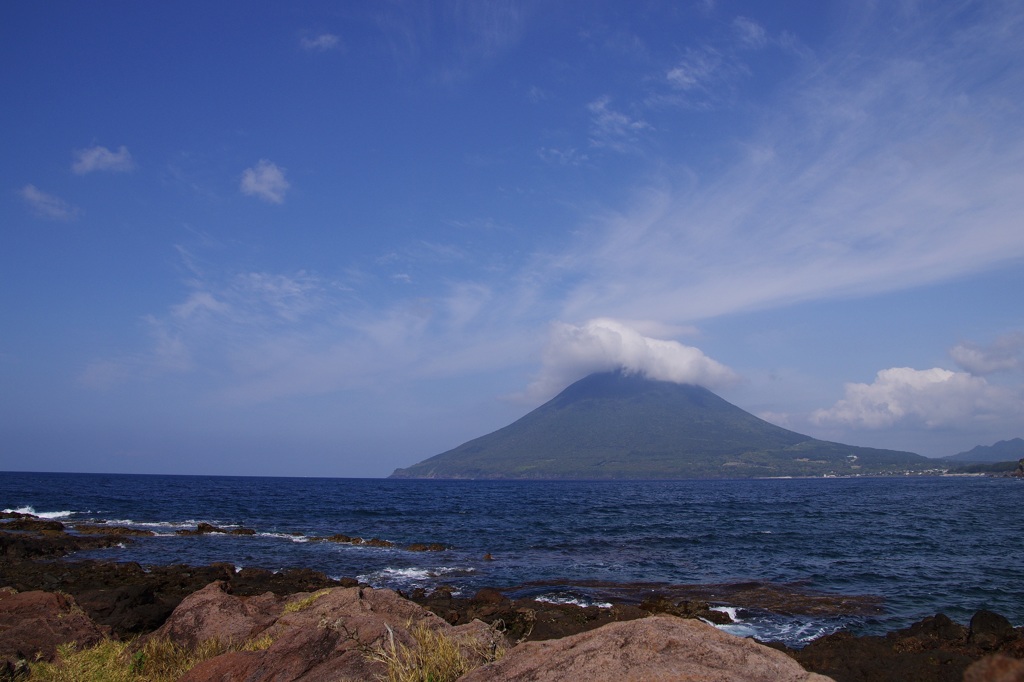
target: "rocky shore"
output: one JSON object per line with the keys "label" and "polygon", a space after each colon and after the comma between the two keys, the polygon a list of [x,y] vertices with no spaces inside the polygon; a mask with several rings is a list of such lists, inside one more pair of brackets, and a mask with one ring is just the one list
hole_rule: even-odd
{"label": "rocky shore", "polygon": [[[141,643],[158,637],[192,648],[206,641],[263,643],[260,649],[222,653],[195,667],[182,680],[258,680],[271,669],[279,680],[386,679],[389,656],[423,647],[422,633],[438,633],[456,644],[476,669],[458,679],[479,680],[641,679],[859,680],[1024,680],[1024,631],[997,614],[981,610],[965,625],[939,614],[886,636],[856,636],[841,631],[798,649],[731,636],[708,624],[728,622],[729,617],[709,604],[720,603],[804,613],[855,612],[878,607],[872,600],[808,594],[764,584],[683,586],[649,594],[642,600],[614,598],[624,586],[595,584],[613,603],[608,609],[512,598],[495,589],[484,589],[465,599],[445,588],[404,594],[364,586],[353,579],[336,580],[306,568],[278,572],[220,564],[205,566],[148,566],[67,559],[73,551],[122,544],[139,531],[108,527],[65,529],[61,523],[23,515],[4,521],[0,539],[0,679],[27,679],[27,661],[54,660],[59,645],[71,641],[84,648],[108,639]],[[323,540],[353,542],[347,536]]]}

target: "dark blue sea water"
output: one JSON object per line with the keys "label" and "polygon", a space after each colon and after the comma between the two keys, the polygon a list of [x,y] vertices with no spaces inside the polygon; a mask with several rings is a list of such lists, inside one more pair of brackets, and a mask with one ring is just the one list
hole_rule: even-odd
{"label": "dark blue sea water", "polygon": [[[1024,624],[1024,482],[1012,479],[943,477],[642,482],[495,482],[0,473],[0,509],[28,511],[68,522],[95,522],[154,529],[160,535],[82,556],[147,564],[231,562],[237,566],[310,567],[336,577],[356,577],[372,585],[406,590],[445,584],[468,596],[483,586],[504,588],[516,595],[599,604],[610,595],[631,593],[602,583],[648,583],[678,584],[763,582],[795,585],[801,590],[881,597],[881,609],[876,613],[818,616],[743,610],[731,631],[800,645],[819,635],[844,627],[875,633],[902,627],[940,611],[964,623],[979,607],[998,611],[1018,625]],[[421,552],[307,541],[309,537],[337,534],[387,539],[399,545],[432,541],[452,546],[445,552]],[[244,526],[258,530],[257,536],[210,535],[184,538],[173,533],[205,521],[224,528]]]}

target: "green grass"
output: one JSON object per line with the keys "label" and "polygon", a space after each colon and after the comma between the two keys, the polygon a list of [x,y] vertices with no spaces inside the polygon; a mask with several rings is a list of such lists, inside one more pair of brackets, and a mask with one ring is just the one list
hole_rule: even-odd
{"label": "green grass", "polygon": [[391,628],[387,642],[379,645],[368,654],[369,659],[383,663],[387,669],[386,676],[381,678],[382,682],[452,682],[480,665],[500,659],[505,653],[504,647],[491,647],[486,643],[461,644],[444,633],[420,623],[409,629],[416,644],[412,647],[396,642]]}
{"label": "green grass", "polygon": [[330,588],[325,588],[311,594],[301,599],[287,603],[283,609],[284,613],[295,613],[307,609],[318,599],[329,592],[330,592]]}
{"label": "green grass", "polygon": [[264,649],[271,645],[271,637],[264,636],[236,646],[226,645],[216,640],[208,640],[192,650],[163,639],[151,639],[140,646],[135,642],[124,642],[108,639],[90,647],[79,649],[73,644],[60,645],[55,662],[38,662],[30,665],[30,680],[48,682],[174,682],[201,662],[230,651],[250,651]]}

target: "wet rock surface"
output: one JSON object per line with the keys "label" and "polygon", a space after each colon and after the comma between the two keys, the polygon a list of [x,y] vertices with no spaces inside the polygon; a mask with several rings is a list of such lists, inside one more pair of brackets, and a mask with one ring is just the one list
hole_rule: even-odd
{"label": "wet rock surface", "polygon": [[181,565],[143,567],[136,563],[116,563],[91,560],[77,561],[58,558],[73,551],[113,546],[125,540],[119,536],[47,536],[0,532],[0,586],[9,586],[20,592],[36,590],[64,592],[74,597],[82,610],[98,624],[110,627],[113,633],[124,638],[152,631],[161,625],[185,597],[218,580],[223,581],[230,592],[240,595],[251,595],[269,592],[283,595],[332,587],[357,585],[355,580],[332,580],[322,573],[306,569],[294,569],[278,572],[249,567],[236,572],[231,564],[214,564],[200,567]]}
{"label": "wet rock surface", "polygon": [[[976,661],[995,654],[1014,659],[1024,659],[1024,628],[1013,628],[1005,618],[988,611],[978,611],[968,627],[958,624],[943,614],[926,618],[910,627],[880,636],[856,636],[842,632],[817,639],[801,650],[791,650],[779,645],[773,645],[789,654],[807,669],[827,675],[839,682],[854,682],[874,680],[882,682],[958,682],[963,679],[969,666]],[[989,679],[975,676],[971,679]]]}

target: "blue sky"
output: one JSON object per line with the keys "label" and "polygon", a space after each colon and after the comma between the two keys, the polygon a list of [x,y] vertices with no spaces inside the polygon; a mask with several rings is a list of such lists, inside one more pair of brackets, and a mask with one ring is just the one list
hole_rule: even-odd
{"label": "blue sky", "polygon": [[510,423],[586,373],[621,366],[656,378],[702,383],[737,405],[778,424],[821,438],[940,456],[1024,434],[1024,7],[1016,2],[702,2],[335,2],[5,3],[0,12],[0,231],[0,469],[161,473],[380,476]]}

